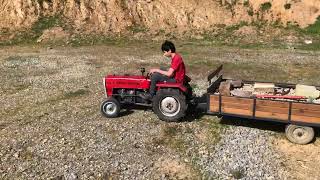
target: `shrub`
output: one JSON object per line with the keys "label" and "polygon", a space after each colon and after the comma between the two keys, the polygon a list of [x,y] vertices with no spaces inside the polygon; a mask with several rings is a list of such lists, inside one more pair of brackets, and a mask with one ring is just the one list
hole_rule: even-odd
{"label": "shrub", "polygon": [[260,8],[262,10],[260,11],[265,11],[269,10],[272,6],[273,5],[269,2],[268,2],[261,4]]}
{"label": "shrub", "polygon": [[291,4],[288,3],[284,5],[284,8],[287,10],[291,8]]}

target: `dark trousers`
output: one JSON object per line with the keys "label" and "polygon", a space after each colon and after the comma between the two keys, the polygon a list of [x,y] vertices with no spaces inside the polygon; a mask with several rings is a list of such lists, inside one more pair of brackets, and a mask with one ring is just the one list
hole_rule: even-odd
{"label": "dark trousers", "polygon": [[170,78],[166,76],[159,73],[153,73],[151,77],[150,93],[153,97],[156,93],[156,84],[159,82],[165,82],[163,81],[170,82],[175,82],[177,81],[173,78]]}

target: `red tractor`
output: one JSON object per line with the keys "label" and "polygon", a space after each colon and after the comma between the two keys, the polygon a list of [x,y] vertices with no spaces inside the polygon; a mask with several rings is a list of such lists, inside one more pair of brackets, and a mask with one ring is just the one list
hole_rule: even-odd
{"label": "red tractor", "polygon": [[150,107],[152,107],[154,111],[161,120],[168,121],[177,121],[185,115],[188,105],[192,99],[192,89],[189,83],[192,80],[186,76],[184,83],[176,83],[162,82],[157,84],[157,90],[156,94],[151,101],[143,99],[138,95],[144,93],[149,92],[150,85],[151,81],[150,78],[150,74],[144,75],[146,69],[141,68],[142,75],[108,75],[103,79],[106,94],[107,98],[101,105],[101,111],[104,116],[111,118],[118,117],[120,112],[121,108],[127,105],[131,106],[136,105]]}

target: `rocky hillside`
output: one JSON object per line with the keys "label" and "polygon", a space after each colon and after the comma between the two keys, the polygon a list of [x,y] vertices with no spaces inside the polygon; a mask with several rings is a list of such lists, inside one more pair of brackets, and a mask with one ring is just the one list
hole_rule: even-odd
{"label": "rocky hillside", "polygon": [[234,25],[243,22],[250,23],[260,21],[265,21],[271,23],[281,23],[284,25],[291,23],[304,27],[314,23],[320,14],[320,4],[319,0],[310,0],[306,1],[298,0],[169,0],[165,1],[157,0],[0,0],[0,29],[13,30],[19,30],[29,28],[40,19],[45,16],[58,16],[63,18],[73,29],[87,32],[118,33],[128,32],[129,30],[143,32],[147,31],[152,34],[164,32],[177,32],[181,34],[188,32],[200,32],[209,31],[217,26]]}

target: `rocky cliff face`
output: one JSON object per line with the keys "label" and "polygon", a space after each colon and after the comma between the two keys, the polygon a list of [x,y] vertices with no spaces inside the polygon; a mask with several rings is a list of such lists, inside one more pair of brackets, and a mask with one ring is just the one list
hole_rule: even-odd
{"label": "rocky cliff face", "polygon": [[158,0],[0,0],[0,29],[4,29],[16,30],[31,27],[33,23],[37,22],[40,17],[47,16],[60,15],[66,19],[75,29],[92,32],[115,33],[125,32],[130,29],[135,28],[141,31],[146,30],[152,33],[172,31],[182,33],[190,31],[200,32],[209,30],[218,25],[231,25],[246,22],[250,23],[256,21],[280,22],[286,25],[288,22],[297,24],[301,27],[305,27],[315,22],[320,13],[320,0],[217,0],[168,0],[164,1]]}

